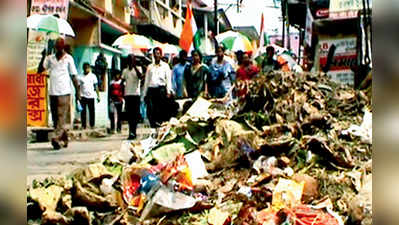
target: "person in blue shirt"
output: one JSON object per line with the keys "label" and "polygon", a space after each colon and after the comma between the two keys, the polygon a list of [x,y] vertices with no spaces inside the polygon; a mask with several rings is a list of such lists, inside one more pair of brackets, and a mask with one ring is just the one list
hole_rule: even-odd
{"label": "person in blue shirt", "polygon": [[183,86],[184,72],[187,65],[187,53],[185,50],[181,50],[179,53],[179,63],[177,64],[173,67],[172,76],[172,86],[175,93],[175,97],[178,98],[182,98],[183,96]]}
{"label": "person in blue shirt", "polygon": [[210,76],[208,78],[208,90],[210,97],[215,98],[224,98],[227,93],[231,87],[233,82],[235,81],[235,71],[232,66],[224,57],[224,52],[225,50],[223,46],[218,46],[216,50],[216,55],[217,57],[213,59],[210,67],[209,68],[210,72]]}

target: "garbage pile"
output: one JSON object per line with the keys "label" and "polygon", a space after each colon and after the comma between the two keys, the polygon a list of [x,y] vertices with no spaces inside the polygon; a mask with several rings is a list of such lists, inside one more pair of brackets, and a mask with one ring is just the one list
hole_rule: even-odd
{"label": "garbage pile", "polygon": [[158,136],[142,140],[122,142],[120,151],[105,156],[103,161],[78,170],[62,179],[49,178],[41,182],[35,181],[27,191],[28,224],[139,224],[270,225],[316,225],[371,224],[372,137],[370,100],[363,92],[332,82],[325,75],[282,73],[277,72],[235,85],[242,94],[238,98],[210,99],[199,98],[180,119],[173,118],[159,129]]}

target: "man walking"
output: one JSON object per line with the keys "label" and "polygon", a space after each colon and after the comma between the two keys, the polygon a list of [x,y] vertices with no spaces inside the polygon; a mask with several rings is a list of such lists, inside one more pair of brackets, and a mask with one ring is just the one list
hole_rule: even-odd
{"label": "man walking", "polygon": [[168,99],[166,98],[171,98],[174,94],[172,89],[171,72],[169,65],[161,60],[162,52],[160,48],[156,47],[153,51],[155,61],[148,66],[145,78],[144,93],[142,97],[145,98],[147,103],[148,117],[150,124],[153,128],[157,127],[164,121],[168,120],[170,113],[167,112],[168,104]]}
{"label": "man walking", "polygon": [[67,147],[68,143],[68,136],[65,127],[67,113],[70,109],[70,96],[72,92],[71,81],[73,81],[76,93],[76,98],[80,99],[79,85],[76,77],[77,71],[72,56],[65,52],[65,41],[61,38],[57,38],[55,45],[56,53],[43,58],[40,63],[38,72],[41,73],[45,68],[49,73],[50,83],[49,87],[50,103],[50,107],[55,129],[55,135],[51,140],[54,149],[59,149],[62,147]]}
{"label": "man walking", "polygon": [[136,131],[138,122],[140,118],[140,88],[141,80],[143,76],[141,68],[137,68],[136,64],[136,60],[134,55],[130,54],[127,59],[128,67],[123,70],[122,75],[122,79],[125,83],[124,88],[125,86],[125,99],[128,119],[129,129],[129,134],[128,139],[131,140],[136,138]]}
{"label": "man walking", "polygon": [[273,58],[275,53],[275,51],[274,47],[270,46],[269,45],[266,49],[266,56],[262,62],[262,64],[261,65],[263,74],[266,74],[271,72],[275,70],[279,70],[280,68],[280,66],[278,62]]}
{"label": "man walking", "polygon": [[83,65],[84,75],[79,77],[80,91],[81,101],[80,101],[83,109],[81,113],[81,119],[82,129],[86,129],[87,125],[86,121],[87,107],[89,111],[89,120],[90,128],[93,129],[95,125],[95,101],[96,97],[98,103],[100,100],[97,77],[91,72],[90,63],[84,63]]}
{"label": "man walking", "polygon": [[187,53],[185,50],[181,50],[179,53],[179,63],[177,64],[173,67],[172,76],[172,83],[173,89],[176,94],[176,98],[182,98],[183,96],[183,88],[184,72],[187,65],[186,59],[187,57]]}

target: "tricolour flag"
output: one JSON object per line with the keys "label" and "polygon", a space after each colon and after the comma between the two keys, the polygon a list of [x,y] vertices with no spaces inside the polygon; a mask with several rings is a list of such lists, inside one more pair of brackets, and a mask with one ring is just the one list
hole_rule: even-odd
{"label": "tricolour flag", "polygon": [[259,49],[260,47],[261,49],[264,45],[264,16],[262,12],[261,20],[260,35]]}
{"label": "tricolour flag", "polygon": [[179,46],[184,50],[188,52],[189,52],[194,49],[194,43],[193,39],[195,34],[196,34],[197,28],[194,16],[192,10],[191,5],[189,1],[187,1],[187,8],[185,22],[183,28],[183,30],[181,34],[179,42]]}

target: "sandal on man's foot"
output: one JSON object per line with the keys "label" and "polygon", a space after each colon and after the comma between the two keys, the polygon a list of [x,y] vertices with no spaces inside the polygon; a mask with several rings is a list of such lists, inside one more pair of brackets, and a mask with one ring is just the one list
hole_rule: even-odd
{"label": "sandal on man's foot", "polygon": [[136,135],[135,135],[131,134],[133,135],[129,135],[127,139],[128,140],[132,140],[136,139]]}
{"label": "sandal on man's foot", "polygon": [[68,142],[66,141],[62,141],[61,147],[62,146],[63,148],[67,148],[68,146]]}
{"label": "sandal on man's foot", "polygon": [[53,145],[54,150],[58,150],[61,149],[61,146],[57,140],[53,139],[51,141],[52,147]]}

